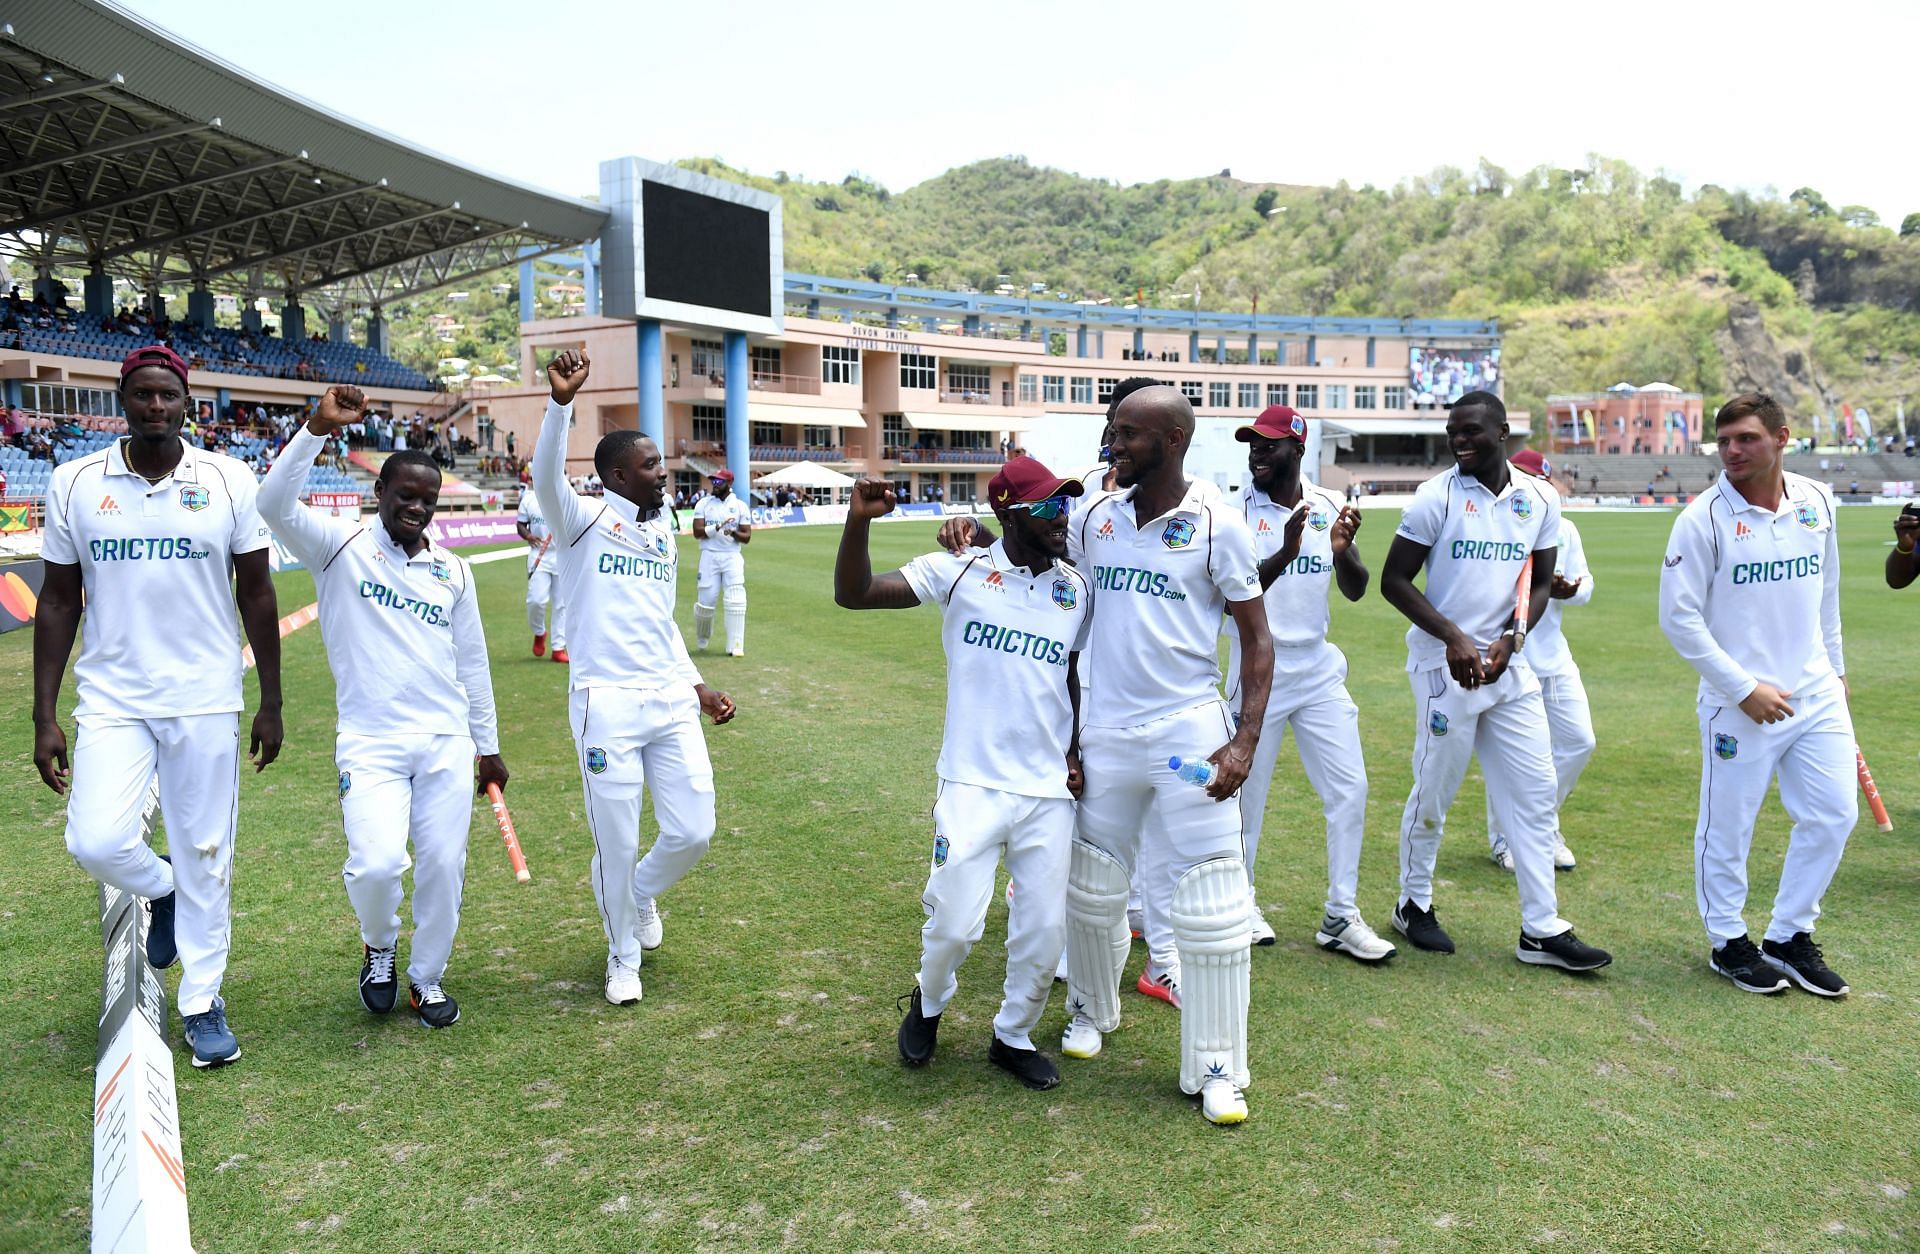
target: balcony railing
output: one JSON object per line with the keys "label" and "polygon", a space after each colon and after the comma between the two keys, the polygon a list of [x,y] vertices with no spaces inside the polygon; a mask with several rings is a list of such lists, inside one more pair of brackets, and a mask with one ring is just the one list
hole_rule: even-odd
{"label": "balcony railing", "polygon": [[821,381],[818,377],[769,373],[754,371],[751,376],[750,385],[751,390],[811,395],[820,395]]}
{"label": "balcony railing", "polygon": [[973,465],[999,465],[1005,461],[1005,455],[995,448],[969,449],[925,449],[891,445],[884,450],[885,458],[903,463],[922,464]]}
{"label": "balcony railing", "polygon": [[1040,402],[1031,395],[1017,396],[1014,382],[1004,381],[996,388],[943,388],[938,391],[940,403],[949,404],[991,406],[1006,408],[1038,408]]}
{"label": "balcony railing", "polygon": [[752,462],[786,463],[803,461],[810,462],[839,463],[847,461],[850,450],[842,447],[807,447],[776,445],[753,445],[750,455]]}

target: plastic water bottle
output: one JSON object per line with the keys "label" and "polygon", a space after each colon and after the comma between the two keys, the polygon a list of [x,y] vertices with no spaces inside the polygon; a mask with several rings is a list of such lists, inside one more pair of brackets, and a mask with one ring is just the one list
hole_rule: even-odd
{"label": "plastic water bottle", "polygon": [[1206,786],[1214,776],[1216,770],[1208,760],[1186,760],[1176,755],[1171,757],[1168,762],[1169,769],[1173,771],[1179,779],[1202,787]]}

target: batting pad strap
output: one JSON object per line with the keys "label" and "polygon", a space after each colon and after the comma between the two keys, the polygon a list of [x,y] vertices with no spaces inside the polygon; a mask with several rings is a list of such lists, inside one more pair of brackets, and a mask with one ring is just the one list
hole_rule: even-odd
{"label": "batting pad strap", "polygon": [[1130,877],[1122,864],[1103,850],[1077,838],[1071,841],[1066,902],[1067,950],[1069,969],[1068,1014],[1085,1013],[1101,1033],[1117,1028],[1120,1016],[1119,982],[1131,943],[1125,916]]}
{"label": "batting pad strap", "polygon": [[1172,899],[1171,920],[1181,964],[1181,1087],[1187,1093],[1197,1093],[1208,1079],[1225,1077],[1243,1088],[1249,1085],[1247,1027],[1250,988],[1250,942],[1249,889],[1243,861],[1234,858],[1206,860],[1190,869],[1177,882]]}

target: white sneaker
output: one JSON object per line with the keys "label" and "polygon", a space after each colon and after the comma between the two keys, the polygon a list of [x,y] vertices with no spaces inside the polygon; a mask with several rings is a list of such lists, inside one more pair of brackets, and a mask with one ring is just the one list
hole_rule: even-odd
{"label": "white sneaker", "polygon": [[1315,936],[1315,941],[1323,949],[1332,952],[1343,952],[1363,962],[1380,962],[1392,957],[1397,953],[1396,947],[1379,936],[1356,914],[1343,918],[1325,916]]}
{"label": "white sneaker", "polygon": [[1562,838],[1556,835],[1556,841],[1553,853],[1553,861],[1556,871],[1573,870],[1577,865],[1575,856]]}
{"label": "white sneaker", "polygon": [[1061,1054],[1076,1059],[1091,1059],[1101,1052],[1103,1041],[1102,1034],[1094,1026],[1090,1018],[1083,1013],[1076,1013],[1062,1035]]}
{"label": "white sneaker", "polygon": [[1508,843],[1505,839],[1499,839],[1492,845],[1490,855],[1491,861],[1502,870],[1510,874],[1514,873],[1515,869],[1513,860]]}
{"label": "white sneaker", "polygon": [[1229,1079],[1222,1077],[1207,1079],[1201,1088],[1202,1110],[1205,1117],[1214,1124],[1227,1125],[1240,1123],[1248,1118],[1249,1110],[1241,1089]]}
{"label": "white sneaker", "polygon": [[642,998],[642,986],[638,970],[626,964],[618,957],[609,957],[606,975],[605,995],[608,1002],[617,1005],[629,1005],[638,1003]]}
{"label": "white sneaker", "polygon": [[636,902],[637,913],[635,933],[643,950],[656,950],[662,945],[664,933],[663,923],[653,898],[643,898]]}
{"label": "white sneaker", "polygon": [[1250,904],[1251,934],[1251,943],[1256,946],[1273,946],[1276,942],[1276,935],[1258,906]]}

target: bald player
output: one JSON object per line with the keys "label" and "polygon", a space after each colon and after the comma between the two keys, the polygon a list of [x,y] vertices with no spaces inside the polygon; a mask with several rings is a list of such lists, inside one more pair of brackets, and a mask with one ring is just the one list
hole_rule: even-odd
{"label": "bald player", "polygon": [[314,460],[337,434],[361,418],[366,402],[358,388],[338,386],[327,389],[307,421],[290,440],[259,490],[259,507],[272,529],[314,576],[321,628],[337,692],[336,766],[348,848],[343,878],[364,939],[358,994],[369,1012],[387,1014],[395,1005],[397,945],[406,871],[413,868],[415,928],[407,966],[410,1008],[426,1027],[449,1027],[460,1019],[459,1005],[441,986],[459,923],[473,796],[491,784],[506,787],[483,627],[470,566],[428,537],[443,476],[430,455],[417,449],[394,453],[383,462],[375,488],[377,519],[370,523],[330,516],[301,503]]}
{"label": "bald player", "polygon": [[[601,437],[593,458],[605,497],[577,495],[566,481],[565,457],[574,399],[591,368],[586,355],[568,349],[547,366],[551,393],[531,465],[534,485],[562,556],[561,585],[574,650],[583,655],[570,664],[569,721],[576,745],[593,845],[592,882],[608,941],[605,996],[614,1005],[636,1004],[643,994],[639,973],[643,950],[658,947],[664,936],[656,900],[693,868],[709,846],[716,824],[713,771],[698,716],[723,724],[735,715],[729,696],[707,686],[694,666],[674,619],[678,572],[676,532],[671,512],[663,509],[668,474],[656,442],[634,430],[618,430]],[[638,855],[643,786],[650,787],[660,834],[644,858]]]}
{"label": "bald player", "polygon": [[[1418,949],[1451,954],[1456,949],[1433,908],[1434,872],[1446,817],[1472,756],[1479,756],[1489,796],[1509,836],[1521,904],[1521,929],[1515,952],[1520,962],[1577,971],[1594,971],[1611,963],[1611,955],[1580,940],[1558,912],[1552,857],[1553,829],[1551,740],[1539,682],[1520,654],[1528,629],[1539,620],[1549,599],[1559,521],[1559,496],[1545,481],[1512,472],[1504,452],[1509,432],[1504,404],[1490,391],[1464,394],[1450,407],[1446,430],[1456,465],[1422,484],[1404,513],[1382,571],[1382,595],[1410,620],[1407,663],[1417,714],[1413,788],[1402,815],[1400,900],[1392,925]],[[1520,576],[1529,557],[1532,563],[1524,620],[1516,617]],[[1424,591],[1413,582],[1425,570]]]}
{"label": "bald player", "polygon": [[[155,968],[184,967],[176,997],[195,1068],[231,1063],[242,1054],[220,996],[231,940],[231,890],[237,811],[238,713],[242,708],[242,659],[235,627],[235,605],[255,657],[261,700],[251,728],[250,757],[260,771],[276,759],[283,739],[277,604],[269,568],[270,533],[257,512],[255,476],[237,459],[189,446],[181,437],[189,396],[188,365],[170,349],[157,344],[135,350],[122,362],[120,390],[128,434],[105,449],[56,468],[48,495],[43,552],[45,580],[34,619],[34,762],[47,786],[68,797],[66,847],[93,878],[150,902],[147,957]],[[76,740],[69,769],[67,740],[56,719],[59,688],[84,614],[87,630],[76,667]],[[172,859],[157,856],[142,838],[141,812],[155,776]]]}
{"label": "bald player", "polygon": [[[1718,482],[1686,507],[1674,524],[1660,578],[1661,627],[1676,650],[1701,676],[1697,700],[1702,768],[1695,852],[1698,904],[1712,947],[1709,967],[1743,991],[1771,995],[1791,983],[1819,997],[1844,997],[1850,986],[1827,966],[1812,931],[1858,815],[1854,732],[1850,717],[1842,642],[1837,511],[1825,485],[1785,470],[1782,458],[1792,436],[1785,412],[1770,396],[1747,392],[1728,401],[1715,416],[1715,434],[1724,470]],[[1751,944],[1744,919],[1753,824],[1773,781],[1793,825],[1777,891],[1761,947]]]}
{"label": "bald player", "polygon": [[[1267,623],[1274,643],[1274,676],[1260,741],[1239,797],[1254,944],[1273,945],[1275,937],[1251,891],[1268,794],[1280,747],[1291,727],[1303,768],[1323,807],[1329,891],[1314,940],[1321,948],[1369,963],[1391,959],[1397,950],[1368,927],[1357,907],[1357,884],[1368,789],[1355,704],[1346,688],[1346,656],[1327,639],[1330,594],[1334,584],[1349,602],[1363,598],[1370,578],[1354,542],[1362,517],[1335,494],[1303,479],[1300,467],[1307,443],[1308,420],[1287,406],[1272,405],[1234,435],[1247,446],[1251,484],[1242,501],[1242,514],[1253,537]],[[1238,675],[1239,635],[1229,619],[1230,674]],[[1239,684],[1229,681],[1228,704],[1239,711]]]}
{"label": "bald player", "polygon": [[1069,498],[1082,495],[1082,484],[1053,475],[1033,457],[1009,460],[988,484],[988,497],[1006,537],[984,552],[927,554],[878,579],[871,574],[868,539],[871,520],[892,511],[894,496],[885,481],[862,479],[853,493],[835,571],[835,603],[850,609],[932,608],[941,615],[949,683],[931,866],[922,901],[926,913],[919,970],[897,1038],[901,1057],[911,1067],[931,1061],[942,1015],[956,993],[958,970],[981,935],[1002,856],[1019,891],[1010,895],[1004,995],[987,1057],[1034,1089],[1049,1089],[1061,1083],[1057,1067],[1032,1044],[1063,945],[1068,856],[1081,777],[1075,740],[1078,699],[1074,675],[1095,599],[1086,576],[1066,563]]}

